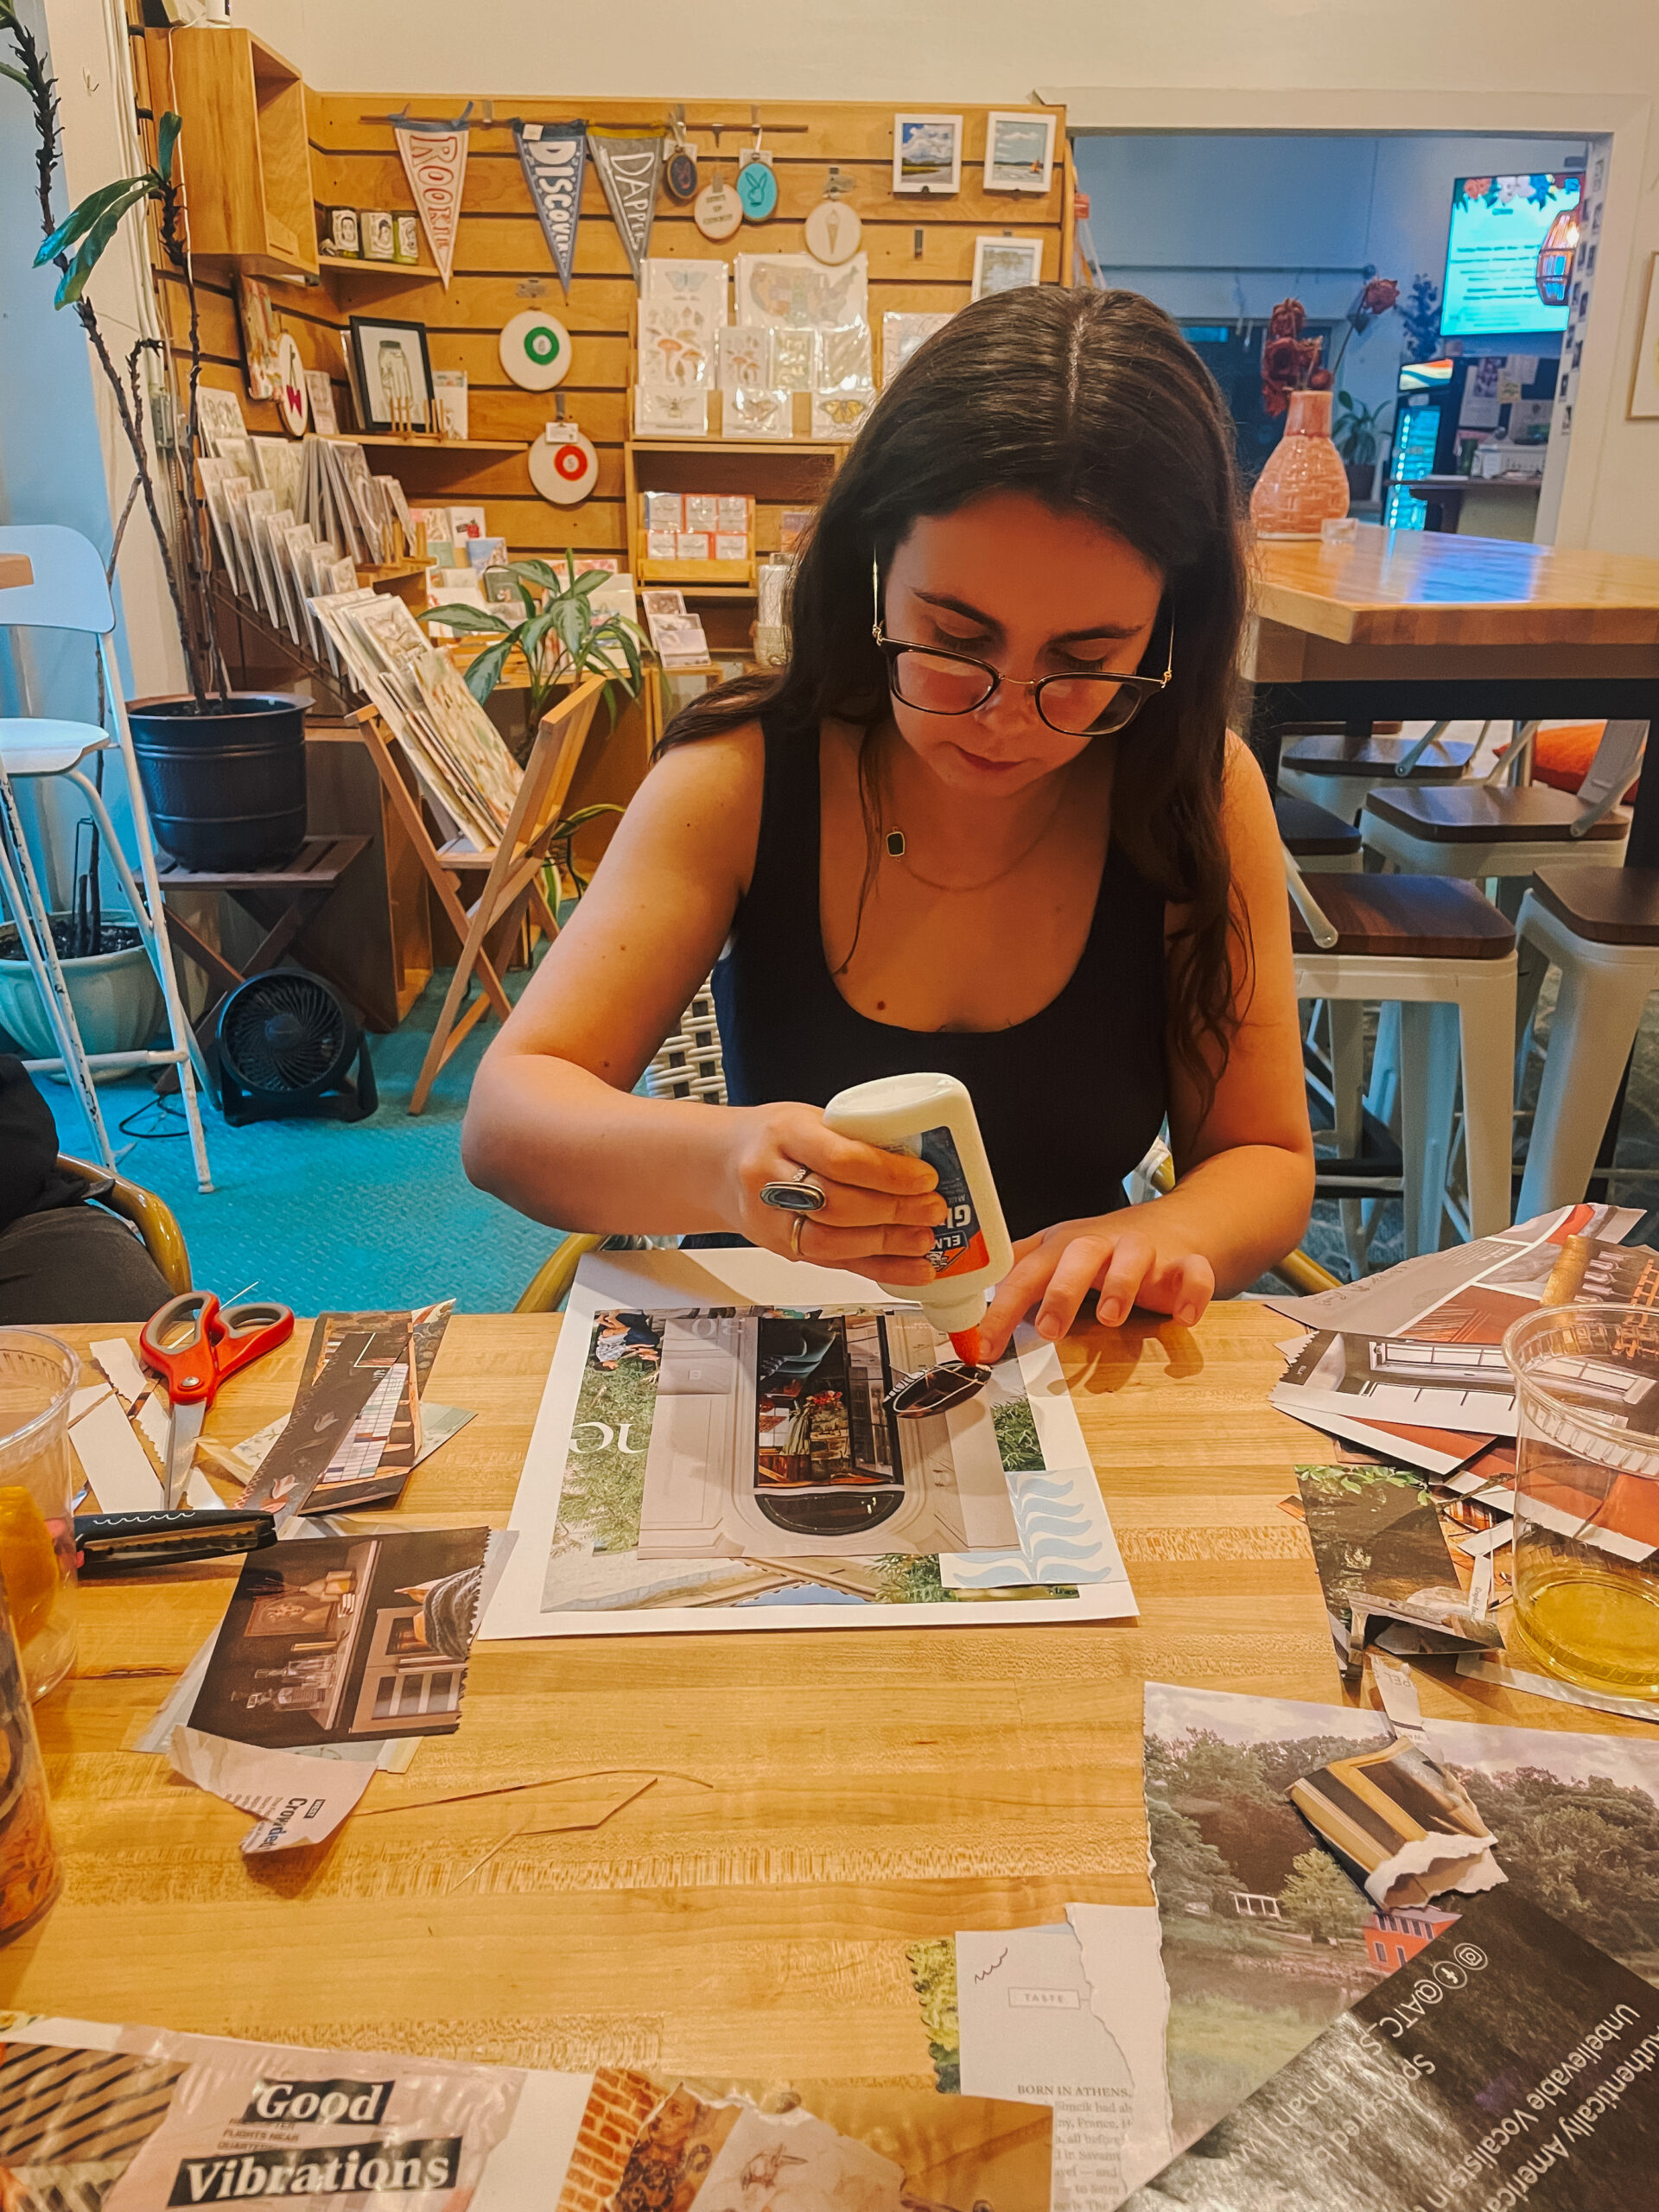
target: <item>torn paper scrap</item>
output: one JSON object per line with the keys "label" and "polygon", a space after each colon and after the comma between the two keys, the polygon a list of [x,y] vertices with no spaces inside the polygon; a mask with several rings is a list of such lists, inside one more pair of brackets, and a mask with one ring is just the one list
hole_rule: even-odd
{"label": "torn paper scrap", "polygon": [[1378,1906],[1387,1910],[1422,1904],[1449,1889],[1481,1890],[1507,1878],[1489,1855],[1495,1842],[1463,1783],[1438,1764],[1416,1738],[1395,1738],[1389,1744],[1336,1759],[1294,1782],[1287,1793],[1296,1808]]}
{"label": "torn paper scrap", "polygon": [[1074,1586],[1127,1580],[1125,1572],[1093,1468],[1009,1470],[1006,1477],[1020,1548],[940,1554],[941,1577],[944,1588],[969,1590],[1032,1585]]}
{"label": "torn paper scrap", "polygon": [[1078,1939],[1092,2009],[1126,2062],[1132,2082],[1132,2113],[1118,2157],[1124,2185],[1132,2190],[1174,2155],[1166,2079],[1166,2037],[1169,1997],[1162,1964],[1159,1914],[1156,1906],[1120,1906],[1073,1904],[1066,1906],[1068,1920]]}
{"label": "torn paper scrap", "polygon": [[1124,2050],[1092,2006],[1079,1939],[1068,1922],[1048,1926],[986,1932],[958,1932],[956,1940],[961,2091],[970,2095],[1038,2101],[1052,2105],[1054,2113],[1052,2212],[1110,2212],[1147,2172],[1127,2174],[1122,2153],[1137,2119],[1138,2097],[1151,2087],[1162,2105],[1161,2069],[1153,2083],[1136,2080]]}
{"label": "torn paper scrap", "polygon": [[[70,1439],[100,1510],[110,1513],[156,1510],[163,1504],[161,1470],[165,1465],[171,1411],[165,1390],[143,1373],[124,1338],[100,1340],[91,1347],[114,1393],[101,1391],[80,1415],[72,1408]],[[222,1502],[200,1470],[192,1467],[183,1503],[200,1510],[216,1510]]]}
{"label": "torn paper scrap", "polygon": [[173,1729],[168,1754],[173,1768],[195,1785],[258,1817],[240,1844],[244,1854],[256,1855],[323,1841],[358,1804],[375,1770],[372,1764],[347,1762],[319,1762],[280,1751],[261,1750],[181,1726]]}
{"label": "torn paper scrap", "polygon": [[1529,1671],[1512,1663],[1500,1653],[1470,1653],[1458,1659],[1459,1675],[1511,1690],[1649,1722],[1659,1722],[1659,1707],[1649,1701],[1624,1698],[1597,1692],[1550,1675]]}

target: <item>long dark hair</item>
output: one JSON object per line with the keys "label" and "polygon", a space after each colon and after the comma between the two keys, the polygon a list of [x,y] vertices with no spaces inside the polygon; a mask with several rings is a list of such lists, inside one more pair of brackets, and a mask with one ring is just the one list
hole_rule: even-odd
{"label": "long dark hair", "polygon": [[[1122,537],[1165,576],[1164,602],[1142,672],[1162,673],[1167,620],[1173,620],[1173,677],[1116,742],[1113,833],[1141,872],[1188,912],[1173,977],[1174,1051],[1207,1110],[1249,988],[1250,949],[1243,918],[1235,912],[1221,815],[1225,744],[1247,591],[1240,494],[1229,417],[1215,383],[1169,316],[1139,294],[1042,286],[993,295],[963,309],[923,345],[882,393],[832,484],[794,571],[791,595],[791,660],[781,675],[749,677],[706,694],[676,715],[662,740],[664,748],[734,728],[766,707],[806,733],[830,716],[874,729],[889,710],[885,663],[872,638],[871,560],[884,570],[918,518],[944,516],[991,492],[1024,492],[1058,511],[1079,512]],[[877,855],[867,742],[861,765],[873,879]],[[1243,989],[1235,994],[1233,948],[1242,954]]]}

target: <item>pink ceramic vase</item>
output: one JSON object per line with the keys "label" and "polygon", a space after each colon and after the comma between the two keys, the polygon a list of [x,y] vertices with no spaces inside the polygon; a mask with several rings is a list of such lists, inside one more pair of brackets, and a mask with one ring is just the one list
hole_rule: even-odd
{"label": "pink ceramic vase", "polygon": [[1344,467],[1331,436],[1332,391],[1300,389],[1290,393],[1285,430],[1251,493],[1250,512],[1257,536],[1269,537],[1319,537],[1323,521],[1347,514],[1351,493]]}

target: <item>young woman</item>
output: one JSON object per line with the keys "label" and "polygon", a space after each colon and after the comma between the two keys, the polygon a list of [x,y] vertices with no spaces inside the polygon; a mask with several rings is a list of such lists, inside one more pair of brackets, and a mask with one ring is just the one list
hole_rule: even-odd
{"label": "young woman", "polygon": [[[711,692],[677,717],[591,887],[480,1066],[462,1143],[472,1180],[549,1224],[620,1233],[716,1232],[893,1282],[923,1282],[939,1201],[931,1167],[829,1133],[819,1109],[842,1086],[903,1070],[953,1072],[972,1093],[1016,1252],[982,1332],[991,1356],[1029,1310],[1045,1336],[1062,1336],[1092,1290],[1109,1324],[1138,1303],[1188,1323],[1294,1246],[1306,1224],[1313,1184],[1281,856],[1270,799],[1250,754],[1227,730],[1246,591],[1230,426],[1212,382],[1166,315],[1138,296],[1045,287],[998,295],[963,309],[912,359],[876,404],[827,497],[793,580],[790,667]],[[715,962],[730,1108],[646,1100],[630,1090]],[[1167,1119],[1179,1180],[1168,1198],[1128,1207],[1122,1187]],[[779,1207],[798,1181],[823,1202],[809,1214]]]}

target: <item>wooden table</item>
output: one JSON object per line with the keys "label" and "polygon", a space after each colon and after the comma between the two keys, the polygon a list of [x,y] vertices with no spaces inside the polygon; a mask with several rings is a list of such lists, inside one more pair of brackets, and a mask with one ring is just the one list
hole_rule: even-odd
{"label": "wooden table", "polygon": [[[124,1751],[223,1611],[236,1571],[229,1563],[83,1592],[80,1675],[39,1708],[67,1883],[42,1925],[0,1954],[0,2005],[188,2030],[575,2068],[623,2059],[703,2065],[742,2075],[931,2080],[904,1948],[917,1938],[1058,1920],[1068,1900],[1147,1901],[1141,1769],[1141,1682],[1147,1677],[1268,1696],[1337,1701],[1339,1684],[1305,1533],[1279,1509],[1296,1459],[1330,1457],[1323,1441],[1268,1407],[1287,1324],[1255,1303],[1215,1306],[1195,1332],[1151,1321],[1074,1337],[1062,1356],[1141,1609],[1140,1622],[488,1643],[474,1653],[460,1732],[426,1742],[406,1777],[377,1774],[361,1806],[327,1847],[248,1862],[237,1850],[249,1817],[173,1777],[165,1760]],[[400,1517],[418,1525],[505,1523],[559,1322],[530,1317],[456,1319],[431,1377],[435,1396],[480,1412],[414,1478]],[[208,1433],[234,1441],[287,1408],[307,1332],[230,1384],[209,1416]],[[1619,1733],[1594,1713],[1458,1683],[1442,1674],[1423,1691],[1426,1711]],[[563,1785],[480,1798],[464,1793],[582,1775]]]}
{"label": "wooden table", "polygon": [[[1363,734],[1375,719],[1637,719],[1659,723],[1659,561],[1494,539],[1426,532],[1395,533],[1362,524],[1352,543],[1262,542],[1255,548],[1257,631],[1249,673],[1255,687],[1254,741],[1271,782],[1276,782],[1281,730],[1287,722],[1337,722]],[[1659,747],[1649,747],[1627,857],[1632,865],[1659,866]]]}

